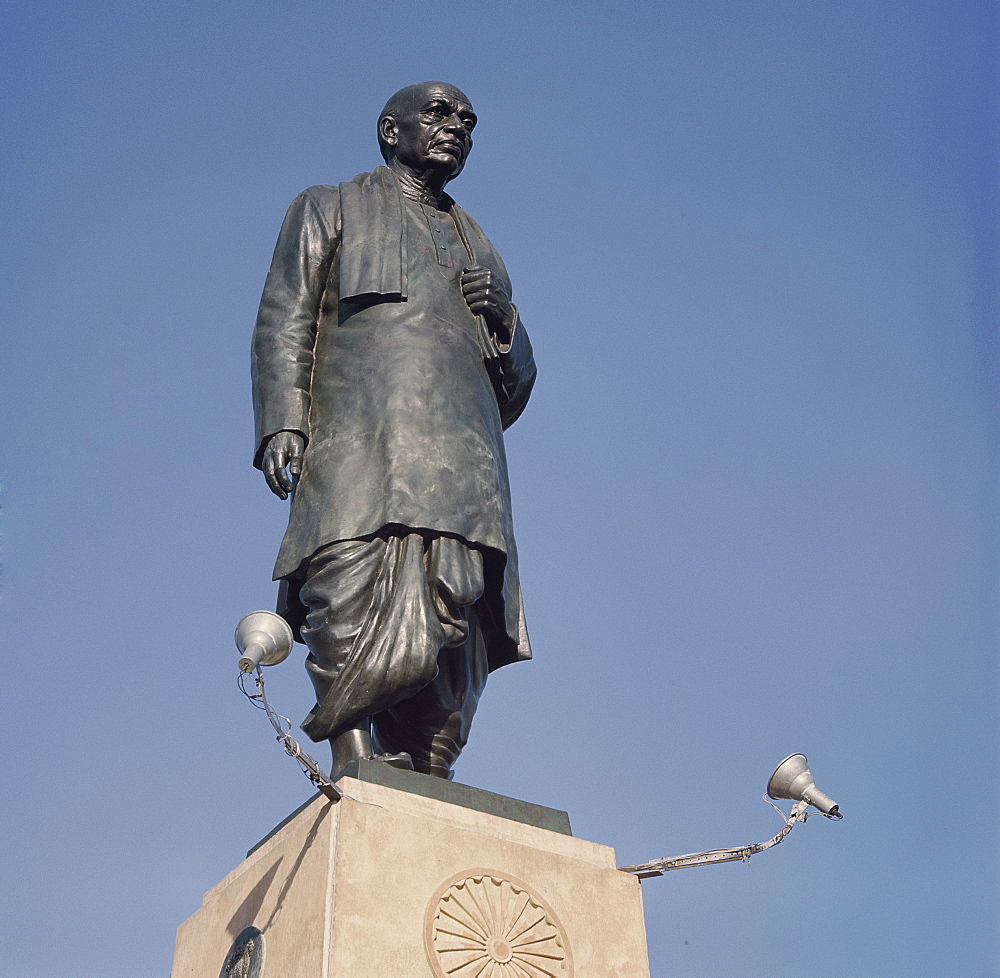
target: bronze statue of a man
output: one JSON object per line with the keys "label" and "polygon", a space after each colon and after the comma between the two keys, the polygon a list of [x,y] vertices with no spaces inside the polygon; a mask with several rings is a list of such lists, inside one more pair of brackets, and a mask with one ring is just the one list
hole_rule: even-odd
{"label": "bronze statue of a man", "polygon": [[505,265],[477,224],[443,190],[461,172],[471,149],[476,118],[468,97],[451,85],[431,81],[407,87],[389,99],[378,120],[379,145],[386,164],[337,186],[315,186],[302,193],[288,209],[265,285],[253,338],[252,372],[256,428],[255,464],[279,498],[292,497],[290,519],[273,574],[282,583],[278,608],[308,647],[307,665],[318,699],[302,727],[313,740],[332,742],[334,776],[351,760],[376,755],[446,778],[467,737],[489,670],[531,655],[524,625],[502,431],[518,419],[536,378],[531,346],[514,305]]}

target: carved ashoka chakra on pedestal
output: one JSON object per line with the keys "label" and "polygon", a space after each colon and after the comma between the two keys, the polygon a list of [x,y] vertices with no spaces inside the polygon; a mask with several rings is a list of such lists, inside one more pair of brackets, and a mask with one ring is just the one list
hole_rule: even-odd
{"label": "carved ashoka chakra on pedestal", "polygon": [[458,874],[440,886],[428,905],[425,928],[425,944],[428,958],[437,978],[571,978],[573,973],[570,951],[564,930],[551,908],[525,884],[509,876],[490,870],[474,870]]}

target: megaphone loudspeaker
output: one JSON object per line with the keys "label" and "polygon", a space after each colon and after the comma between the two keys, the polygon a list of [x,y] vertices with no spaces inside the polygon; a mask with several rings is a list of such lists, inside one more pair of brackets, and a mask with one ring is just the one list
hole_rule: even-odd
{"label": "megaphone loudspeaker", "polygon": [[242,656],[239,662],[241,672],[252,672],[259,666],[270,666],[282,662],[290,653],[293,642],[292,632],[286,621],[275,613],[267,611],[257,611],[244,616],[236,626],[235,637],[236,645]]}
{"label": "megaphone loudspeaker", "polygon": [[785,799],[807,802],[824,814],[840,819],[839,807],[834,801],[817,788],[808,767],[807,757],[800,753],[796,753],[789,756],[778,765],[768,782],[767,795],[774,800]]}

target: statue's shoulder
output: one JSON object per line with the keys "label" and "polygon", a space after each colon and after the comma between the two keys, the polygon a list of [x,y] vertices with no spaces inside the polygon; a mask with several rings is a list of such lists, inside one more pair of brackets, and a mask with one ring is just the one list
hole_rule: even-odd
{"label": "statue's shoulder", "polygon": [[340,187],[335,185],[314,185],[301,192],[295,200],[307,200],[321,208],[339,201]]}
{"label": "statue's shoulder", "polygon": [[341,208],[341,187],[334,185],[314,185],[301,192],[292,202],[289,208],[289,220],[306,221],[318,220],[332,230],[339,228]]}
{"label": "statue's shoulder", "polygon": [[327,211],[341,207],[342,197],[355,198],[364,190],[380,185],[385,180],[379,173],[366,171],[358,174],[349,180],[336,185],[315,185],[306,189],[296,198],[297,202],[308,201],[322,211]]}
{"label": "statue's shoulder", "polygon": [[[358,189],[366,185],[371,182],[373,177],[377,177],[376,171],[366,171],[359,173],[349,180],[341,183],[336,188],[324,188],[327,189],[332,189],[336,191],[342,191],[347,188]],[[386,168],[377,168],[380,169],[388,169]]]}

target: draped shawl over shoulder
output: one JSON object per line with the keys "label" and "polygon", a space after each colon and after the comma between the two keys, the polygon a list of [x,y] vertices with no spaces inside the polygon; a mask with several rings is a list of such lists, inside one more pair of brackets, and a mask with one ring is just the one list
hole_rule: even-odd
{"label": "draped shawl over shoulder", "polygon": [[[269,438],[281,429],[299,432],[306,440],[305,463],[292,500],[289,524],[276,563],[275,578],[290,581],[288,593],[294,600],[304,563],[326,544],[406,529],[458,538],[482,550],[488,567],[486,596],[497,625],[488,643],[491,668],[530,655],[523,619],[502,431],[523,411],[536,375],[530,343],[522,325],[517,326],[509,352],[501,354],[465,302],[460,285],[461,268],[475,263],[490,269],[510,288],[503,262],[477,224],[451,200],[445,215],[405,199],[391,170],[383,166],[336,187],[312,186],[291,204],[278,240],[254,331],[253,367],[257,467]],[[452,234],[461,255],[442,258],[440,233]]]}

